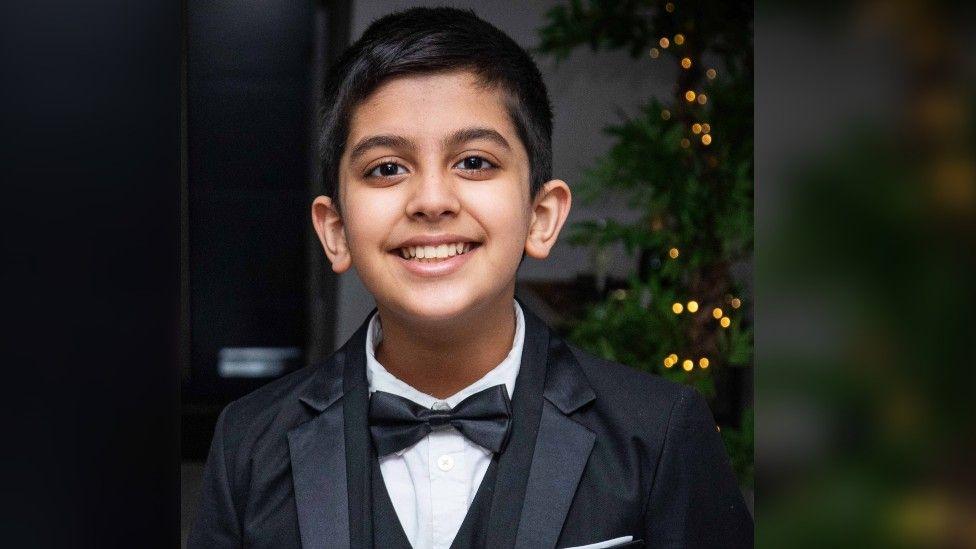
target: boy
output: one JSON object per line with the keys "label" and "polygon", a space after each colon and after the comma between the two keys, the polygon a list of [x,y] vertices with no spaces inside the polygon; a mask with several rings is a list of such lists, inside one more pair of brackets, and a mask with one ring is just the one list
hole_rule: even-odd
{"label": "boy", "polygon": [[570,210],[571,194],[565,182],[551,178],[551,115],[545,84],[530,57],[507,36],[469,12],[440,8],[411,10],[378,19],[342,57],[332,73],[326,96],[322,154],[326,194],[313,201],[312,220],[334,272],[355,268],[375,299],[378,309],[328,361],[283,378],[228,406],[220,416],[206,469],[199,518],[190,537],[190,547],[523,547],[751,547],[753,529],[707,406],[695,391],[594,357],[569,346],[514,299],[515,274],[522,257],[546,258]]}

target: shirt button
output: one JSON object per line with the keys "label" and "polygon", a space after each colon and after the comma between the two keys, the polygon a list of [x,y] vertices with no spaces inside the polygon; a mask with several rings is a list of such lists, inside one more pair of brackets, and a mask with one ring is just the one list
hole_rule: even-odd
{"label": "shirt button", "polygon": [[438,458],[437,463],[438,467],[441,471],[448,472],[453,468],[454,464],[454,459],[449,455],[443,455]]}
{"label": "shirt button", "polygon": [[447,411],[451,409],[450,405],[446,402],[440,401],[434,403],[431,407],[432,410],[439,411]]}

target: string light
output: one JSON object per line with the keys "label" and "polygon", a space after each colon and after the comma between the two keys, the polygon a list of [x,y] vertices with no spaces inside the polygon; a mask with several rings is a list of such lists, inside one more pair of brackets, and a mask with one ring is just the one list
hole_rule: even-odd
{"label": "string light", "polygon": [[697,96],[697,100],[699,104],[703,105],[707,102],[707,98],[706,94],[702,93]]}
{"label": "string light", "polygon": [[673,360],[672,362],[670,355],[669,357],[665,357],[664,361],[663,361],[665,368],[671,368],[674,364]]}
{"label": "string light", "polygon": [[681,45],[685,42],[685,38],[684,35],[679,33],[674,36],[674,43],[677,45]]}
{"label": "string light", "polygon": [[660,56],[660,52],[661,51],[656,48],[651,48],[649,54],[651,58],[656,59]]}
{"label": "string light", "polygon": [[704,369],[708,368],[710,363],[708,359],[709,358],[704,357],[700,358],[699,363],[700,368]]}
{"label": "string light", "polygon": [[732,307],[738,309],[741,305],[741,300],[738,298],[732,298],[731,303]]}
{"label": "string light", "polygon": [[731,325],[731,320],[727,317],[722,317],[720,320],[720,324],[722,328],[727,328]]}
{"label": "string light", "polygon": [[696,97],[696,93],[692,90],[689,90],[685,92],[684,96],[686,100],[686,101],[691,102],[695,101]]}
{"label": "string light", "polygon": [[669,2],[665,4],[665,8],[666,12],[670,13],[674,13],[675,6],[673,3]]}
{"label": "string light", "polygon": [[710,125],[707,123],[703,123],[702,126],[702,131],[705,133],[710,133]]}
{"label": "string light", "polygon": [[695,122],[692,126],[692,130],[695,135],[699,134],[702,132],[703,128],[702,124],[696,123]]}
{"label": "string light", "polygon": [[708,79],[715,79],[717,75],[717,73],[715,69],[714,68],[710,68],[706,70],[706,75]]}
{"label": "string light", "polygon": [[682,364],[683,369],[686,371],[690,371],[693,369],[694,365],[693,361],[689,359],[685,359]]}
{"label": "string light", "polygon": [[678,249],[679,248],[673,247],[669,250],[668,254],[670,258],[675,259],[680,256],[679,255],[680,253]]}
{"label": "string light", "polygon": [[705,146],[710,145],[710,144],[712,140],[711,136],[709,134],[705,134],[701,136],[701,141]]}
{"label": "string light", "polygon": [[677,302],[672,305],[672,311],[676,314],[681,314],[684,308],[682,304],[678,302]]}
{"label": "string light", "polygon": [[671,119],[671,114],[669,110],[665,109],[661,111],[661,115],[662,119],[667,120]]}
{"label": "string light", "polygon": [[694,313],[698,311],[699,306],[697,302],[695,301],[689,301],[687,304],[687,310],[692,313]]}
{"label": "string light", "polygon": [[686,138],[682,138],[680,142],[680,146],[683,148],[688,148],[690,145],[690,141]]}
{"label": "string light", "polygon": [[714,308],[712,312],[712,316],[716,319],[718,319],[722,318],[723,314],[723,312],[721,308]]}
{"label": "string light", "polygon": [[668,357],[673,364],[676,364],[678,361],[678,355],[674,353],[672,353]]}
{"label": "string light", "polygon": [[662,37],[659,41],[659,43],[660,47],[665,49],[669,47],[670,43],[669,39],[666,37]]}
{"label": "string light", "polygon": [[[692,66],[692,62],[690,58],[686,57],[685,57],[681,59],[681,65],[684,69],[688,69]],[[677,44],[677,39],[676,42]]]}

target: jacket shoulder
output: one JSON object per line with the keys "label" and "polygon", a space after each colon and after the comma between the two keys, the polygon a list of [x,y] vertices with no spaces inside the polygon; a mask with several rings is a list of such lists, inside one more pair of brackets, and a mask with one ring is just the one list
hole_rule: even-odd
{"label": "jacket shoulder", "polygon": [[655,432],[669,424],[673,409],[684,402],[701,398],[696,391],[692,388],[651,373],[640,371],[628,366],[596,356],[573,345],[568,345],[597,396],[596,405],[599,412],[621,424],[631,425],[635,431],[649,429]]}
{"label": "jacket shoulder", "polygon": [[568,345],[590,382],[598,393],[602,390],[620,394],[620,396],[640,396],[645,399],[649,397],[666,399],[670,401],[690,389],[682,384],[666,379],[658,375],[640,371],[632,367],[596,356],[569,343]]}
{"label": "jacket shoulder", "polygon": [[252,392],[229,403],[221,413],[215,436],[224,436],[227,444],[231,447],[248,446],[269,435],[279,435],[308,419],[308,412],[298,398],[309,390],[309,385],[317,382],[317,378],[326,375],[326,370],[335,367],[333,359],[328,361],[308,366],[271,382]]}

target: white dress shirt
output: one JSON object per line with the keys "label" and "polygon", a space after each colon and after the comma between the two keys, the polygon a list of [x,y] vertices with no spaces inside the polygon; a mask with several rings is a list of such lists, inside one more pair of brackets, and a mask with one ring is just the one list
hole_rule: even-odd
{"label": "white dress shirt", "polygon": [[[491,461],[492,453],[469,440],[452,427],[435,430],[413,446],[380,458],[379,463],[382,475],[397,515],[411,546],[418,549],[448,549],[453,541]],[[524,337],[524,317],[520,306],[515,301],[516,328],[511,351],[500,364],[472,384],[446,399],[438,399],[416,389],[389,373],[376,359],[375,350],[383,336],[378,313],[371,318],[366,337],[367,377],[370,392],[380,390],[403,397],[428,408],[453,407],[473,393],[504,383],[511,398],[520,366]]]}

